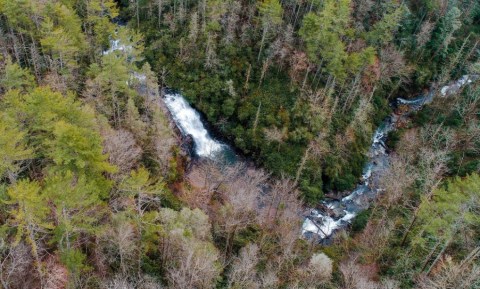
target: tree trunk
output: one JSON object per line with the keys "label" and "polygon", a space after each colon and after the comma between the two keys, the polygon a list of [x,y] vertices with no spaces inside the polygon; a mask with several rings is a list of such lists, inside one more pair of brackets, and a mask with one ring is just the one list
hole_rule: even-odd
{"label": "tree trunk", "polygon": [[244,86],[245,93],[247,92],[248,88],[249,81],[251,72],[251,67],[252,67],[250,63],[249,64],[246,76],[246,78]]}
{"label": "tree trunk", "polygon": [[302,89],[305,87],[308,77],[310,70],[308,67],[304,77],[302,84]]}
{"label": "tree trunk", "polygon": [[306,149],[304,154],[302,158],[298,169],[297,170],[295,180],[294,182],[295,186],[297,185],[300,177],[305,165],[307,160],[308,160],[309,153],[311,149],[311,145],[309,145],[307,149]]}
{"label": "tree trunk", "polygon": [[[407,238],[417,219],[420,208],[420,204],[415,208],[413,218],[411,222],[407,228],[406,232],[405,232],[400,245],[403,246],[404,246]],[[429,202],[433,195],[433,191],[437,186],[440,182],[440,180],[438,180],[431,188],[428,192],[426,196],[426,202]]]}
{"label": "tree trunk", "polygon": [[262,37],[261,41],[260,48],[257,60],[260,61],[262,51],[263,51],[264,42],[266,38],[266,36],[268,29],[266,25],[263,30]]}
{"label": "tree trunk", "polygon": [[28,229],[27,242],[30,243],[31,251],[35,261],[35,268],[36,268],[39,275],[40,281],[40,288],[43,288],[44,286],[43,274],[41,266],[41,262],[40,258],[38,254],[37,246],[35,241],[33,229],[31,224],[28,224]]}
{"label": "tree trunk", "polygon": [[269,67],[270,61],[268,58],[263,62],[262,68],[261,75],[259,83],[259,87],[260,87],[262,83],[266,73]]}
{"label": "tree trunk", "polygon": [[354,101],[351,99],[355,99],[356,93],[357,84],[360,78],[361,73],[359,71],[356,76],[348,93],[342,108],[342,111],[343,113],[350,108],[350,104]]}
{"label": "tree trunk", "polygon": [[139,29],[139,0],[136,0],[136,6],[135,4],[136,11],[136,15],[137,29]]}
{"label": "tree trunk", "polygon": [[423,272],[426,268],[431,258],[435,252],[438,247],[440,243],[440,242],[437,241],[437,242],[428,255],[424,261],[424,262],[420,271],[421,272]]}
{"label": "tree trunk", "polygon": [[161,20],[163,5],[163,0],[157,0],[158,16],[158,27],[161,28]]}
{"label": "tree trunk", "polygon": [[468,265],[480,255],[480,246],[478,246],[470,252],[468,256],[464,258],[460,264],[460,268],[464,268],[463,267]]}
{"label": "tree trunk", "polygon": [[414,214],[413,218],[410,223],[405,232],[403,237],[402,238],[402,242],[401,240],[400,246],[404,246],[406,242],[408,236],[415,223],[417,219],[418,210],[418,206],[414,212]]}
{"label": "tree trunk", "polygon": [[447,239],[444,244],[442,249],[437,256],[429,268],[426,273],[428,277],[430,274],[432,270],[441,258],[443,255],[446,249],[449,245],[453,237],[453,235]]}
{"label": "tree trunk", "polygon": [[258,106],[256,115],[253,128],[253,133],[257,132],[256,131],[256,130],[258,123],[259,116],[261,108],[261,101],[259,105],[260,106]]}

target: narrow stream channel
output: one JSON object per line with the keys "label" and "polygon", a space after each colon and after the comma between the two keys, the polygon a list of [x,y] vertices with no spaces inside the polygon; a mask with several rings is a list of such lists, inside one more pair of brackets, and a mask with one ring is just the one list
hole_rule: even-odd
{"label": "narrow stream channel", "polygon": [[477,80],[480,77],[465,75],[458,80],[448,85],[444,86],[439,90],[433,88],[425,95],[409,100],[401,98],[396,99],[397,104],[407,106],[409,109],[401,115],[393,113],[385,119],[373,135],[372,142],[368,154],[368,161],[364,167],[361,181],[352,192],[340,200],[326,200],[321,203],[326,210],[321,211],[314,209],[306,216],[302,227],[302,233],[305,237],[310,238],[316,237],[321,240],[330,237],[336,230],[347,227],[353,218],[360,212],[368,208],[370,204],[382,190],[378,183],[378,180],[389,164],[389,157],[386,147],[387,136],[389,132],[396,129],[396,125],[399,119],[403,116],[414,111],[421,109],[424,105],[432,102],[435,96],[446,97],[450,96],[456,93],[465,85]]}

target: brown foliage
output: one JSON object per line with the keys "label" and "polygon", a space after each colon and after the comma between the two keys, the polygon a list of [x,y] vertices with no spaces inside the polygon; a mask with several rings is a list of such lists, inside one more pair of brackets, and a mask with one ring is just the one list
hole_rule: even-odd
{"label": "brown foliage", "polygon": [[63,289],[67,288],[68,282],[68,271],[66,267],[61,263],[58,256],[50,256],[46,262],[46,268],[45,289]]}
{"label": "brown foliage", "polygon": [[480,266],[477,264],[469,264],[464,262],[458,263],[454,262],[451,257],[447,256],[438,267],[437,267],[433,276],[427,276],[423,275],[418,278],[416,289],[442,289],[459,288],[472,289],[480,287]]}
{"label": "brown foliage", "polygon": [[349,259],[343,262],[339,265],[339,269],[342,275],[343,279],[343,287],[341,288],[348,289],[395,289],[399,288],[398,283],[392,280],[385,279],[380,282],[374,280],[378,279],[378,275],[377,277],[378,269],[375,265],[362,265],[358,264],[355,257],[350,257]]}
{"label": "brown foliage", "polygon": [[305,52],[301,51],[294,51],[291,58],[290,65],[289,75],[293,82],[298,83],[299,83],[303,80],[302,75],[306,73],[310,68],[310,64],[308,58],[308,57]]}
{"label": "brown foliage", "polygon": [[403,53],[392,45],[389,45],[381,50],[380,55],[380,75],[383,82],[390,82],[394,78],[398,78],[402,82],[408,82],[412,69],[408,66],[404,57]]}
{"label": "brown foliage", "polygon": [[26,288],[33,285],[29,282],[38,282],[38,280],[35,276],[36,272],[33,267],[33,260],[30,254],[28,246],[23,243],[20,243],[15,246],[6,247],[2,240],[0,240],[0,280],[3,288]]}
{"label": "brown foliage", "polygon": [[133,134],[128,131],[123,129],[117,130],[112,129],[104,133],[104,150],[109,156],[109,162],[115,165],[119,170],[119,174],[128,174],[131,170],[137,166],[139,161],[142,154],[142,149],[137,143]]}

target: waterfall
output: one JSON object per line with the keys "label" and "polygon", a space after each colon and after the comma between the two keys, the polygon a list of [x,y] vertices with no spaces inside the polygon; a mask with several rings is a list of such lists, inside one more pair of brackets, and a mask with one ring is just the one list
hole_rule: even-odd
{"label": "waterfall", "polygon": [[164,101],[174,121],[180,129],[182,134],[186,136],[190,135],[193,139],[195,152],[198,156],[203,157],[211,158],[213,159],[220,156],[218,155],[225,151],[229,150],[228,146],[212,138],[208,131],[204,126],[199,113],[191,107],[184,97],[177,93],[167,93],[164,98]]}
{"label": "waterfall", "polygon": [[[229,163],[236,161],[236,156],[234,152],[229,146],[214,139],[207,130],[202,122],[200,114],[193,108],[189,104],[182,95],[175,93],[167,93],[164,98],[166,106],[172,116],[173,120],[184,136],[190,136],[193,138],[195,154],[200,157],[204,157],[212,159],[220,159]],[[116,51],[120,51],[128,54],[132,51],[132,46],[123,44],[119,39],[112,39],[110,42],[110,48],[102,53],[104,55],[110,54]],[[145,85],[146,77],[144,74],[134,71],[130,71],[131,79],[135,79],[143,85]],[[130,84],[128,80],[126,84]]]}

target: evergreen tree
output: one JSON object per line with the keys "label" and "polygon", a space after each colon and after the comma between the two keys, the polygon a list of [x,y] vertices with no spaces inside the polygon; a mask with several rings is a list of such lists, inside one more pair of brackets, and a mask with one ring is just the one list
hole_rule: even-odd
{"label": "evergreen tree", "polygon": [[8,56],[3,77],[0,80],[0,86],[5,90],[17,89],[25,91],[31,90],[30,89],[35,86],[35,81],[33,76],[28,69],[20,67],[17,63],[13,63]]}
{"label": "evergreen tree", "polygon": [[275,29],[282,23],[282,19],[283,9],[279,1],[277,0],[265,0],[258,5],[258,11],[259,9],[262,31],[262,35],[260,43],[260,48],[258,56],[258,61],[261,58],[265,42],[270,33],[275,33]]}
{"label": "evergreen tree", "polygon": [[15,181],[18,174],[22,167],[22,163],[32,157],[32,150],[26,145],[26,132],[22,131],[13,120],[3,113],[0,119],[0,159],[2,160],[0,163],[0,178],[7,176],[12,183]]}

